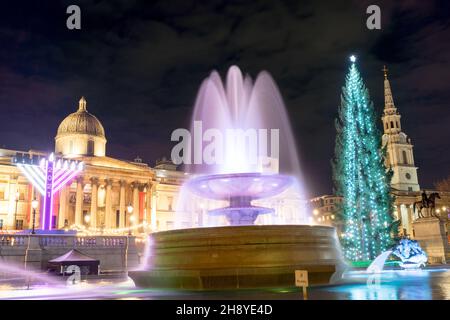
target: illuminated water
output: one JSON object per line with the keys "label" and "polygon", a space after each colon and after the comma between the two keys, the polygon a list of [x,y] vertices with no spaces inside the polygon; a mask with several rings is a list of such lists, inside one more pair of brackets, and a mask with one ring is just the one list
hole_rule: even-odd
{"label": "illuminated water", "polygon": [[[445,268],[421,270],[414,271],[410,270],[386,270],[379,274],[378,284],[364,271],[354,271],[346,273],[341,283],[337,285],[309,288],[308,299],[315,300],[439,300],[450,300],[450,268]],[[171,291],[155,289],[137,289],[131,280],[94,280],[86,281],[74,286],[70,286],[61,284],[57,286],[33,286],[28,290],[22,286],[7,285],[3,283],[0,287],[0,299],[153,299],[184,299],[188,300],[207,299],[277,299],[290,300],[302,299],[301,294],[298,290],[282,288],[277,289],[203,292]]]}
{"label": "illuminated water", "polygon": [[378,273],[382,271],[384,267],[384,265],[388,257],[391,255],[392,251],[393,250],[388,250],[379,255],[369,266],[367,269],[367,272],[370,273]]}
{"label": "illuminated water", "polygon": [[[224,82],[215,70],[201,84],[194,107],[191,125],[192,139],[197,141],[206,132],[219,132],[224,139],[212,139],[201,142],[200,156],[212,140],[222,145],[220,153],[222,161],[216,164],[195,162],[196,148],[199,143],[193,142],[189,145],[192,163],[185,167],[186,171],[198,175],[181,188],[177,203],[176,228],[252,224],[266,225],[271,224],[305,224],[310,222],[307,216],[305,190],[300,168],[296,145],[288,115],[279,90],[269,73],[264,71],[258,74],[255,81],[248,75],[243,75],[239,67],[231,66]],[[228,138],[229,131],[236,132],[257,132],[252,137],[242,143]],[[258,179],[249,176],[259,174]],[[273,180],[280,180],[280,183],[273,183]],[[272,186],[270,192],[266,192],[268,187]]]}

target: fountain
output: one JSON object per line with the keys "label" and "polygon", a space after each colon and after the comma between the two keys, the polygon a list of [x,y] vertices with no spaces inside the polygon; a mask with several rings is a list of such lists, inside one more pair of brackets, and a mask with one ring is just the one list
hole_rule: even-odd
{"label": "fountain", "polygon": [[388,250],[380,254],[370,265],[367,269],[366,273],[378,273],[382,271],[385,263],[389,256],[392,254],[399,258],[400,262],[399,266],[404,269],[419,269],[425,267],[428,259],[426,254],[420,246],[417,241],[406,238],[402,238],[396,246],[392,250]]}
{"label": "fountain", "polygon": [[225,215],[230,225],[253,225],[258,215],[262,214],[273,213],[274,209],[252,205],[251,201],[257,199],[273,196],[280,193],[288,188],[292,183],[292,178],[288,176],[276,175],[263,175],[259,173],[241,173],[237,174],[223,174],[203,176],[193,179],[188,182],[187,187],[199,196],[210,199],[223,200],[229,200],[230,204],[228,207],[215,209],[208,212],[211,215]]}
{"label": "fountain", "polygon": [[[205,131],[203,141],[212,140],[220,146],[213,151],[215,162],[201,161],[210,145],[206,147],[204,153],[198,152],[198,141],[194,139],[194,152],[188,149],[183,156],[194,154],[194,163],[187,164],[186,169],[194,175],[182,188],[179,219],[185,218],[183,207],[192,204],[194,197],[229,203],[206,211],[209,217],[223,216],[227,224],[211,227],[198,224],[193,228],[184,228],[154,233],[150,237],[144,264],[140,270],[130,271],[129,275],[139,287],[151,287],[200,290],[269,287],[293,287],[295,270],[308,270],[310,284],[326,284],[342,263],[337,237],[334,227],[307,225],[304,208],[297,206],[297,215],[303,223],[279,224],[261,224],[258,218],[263,215],[275,216],[276,210],[268,206],[262,206],[255,203],[282,196],[287,192],[293,192],[304,199],[304,193],[295,143],[286,110],[277,86],[267,72],[260,72],[254,83],[249,76],[243,76],[239,68],[234,66],[229,69],[225,86],[217,72],[213,72],[201,85],[194,108],[191,133],[198,134],[198,127]],[[247,133],[248,143],[228,139],[230,130]],[[267,133],[270,133],[270,156],[267,145]],[[219,133],[224,133],[227,138],[224,142]],[[251,140],[253,131],[258,140]]]}

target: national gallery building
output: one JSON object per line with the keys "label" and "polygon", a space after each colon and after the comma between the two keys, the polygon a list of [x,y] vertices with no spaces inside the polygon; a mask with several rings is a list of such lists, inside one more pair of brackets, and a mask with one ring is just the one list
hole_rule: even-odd
{"label": "national gallery building", "polygon": [[[106,145],[107,141],[104,128],[99,120],[87,110],[87,101],[81,97],[78,109],[63,120],[59,126],[55,139],[55,157],[82,161],[84,165],[83,171],[55,195],[53,203],[53,227],[60,229],[85,228],[96,231],[109,231],[113,230],[125,233],[130,229],[140,232],[160,231],[172,228],[176,202],[180,187],[187,176],[178,170],[170,161],[162,160],[156,163],[155,167],[150,167],[138,158],[133,161],[114,159],[106,155]],[[29,156],[48,157],[49,154],[33,150],[23,151],[0,149],[0,231],[27,229],[31,228],[33,211],[31,203],[34,198],[41,203],[41,197],[38,192],[12,161],[17,154],[25,154]],[[40,203],[35,214],[36,228],[39,223]]]}

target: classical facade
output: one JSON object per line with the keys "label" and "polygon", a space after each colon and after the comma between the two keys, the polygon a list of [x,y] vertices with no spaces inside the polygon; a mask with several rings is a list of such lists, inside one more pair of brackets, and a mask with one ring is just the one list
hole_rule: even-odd
{"label": "classical facade", "polygon": [[[150,232],[170,229],[173,223],[175,207],[180,187],[186,176],[168,161],[159,162],[153,169],[138,158],[133,161],[129,161],[112,158],[106,155],[106,137],[104,128],[98,119],[87,110],[87,101],[81,97],[77,111],[67,116],[60,124],[55,139],[55,156],[83,161],[84,169],[80,175],[64,188],[55,196],[53,213],[54,217],[53,225],[57,228],[86,228],[93,231],[104,232],[115,230],[126,232],[131,227],[134,232]],[[40,202],[40,198],[29,182],[12,163],[11,158],[22,151],[1,149],[0,154],[0,229],[17,229],[30,228],[32,211],[31,202],[35,197]],[[49,156],[45,153],[31,150],[27,154],[43,156]],[[36,222],[40,220],[38,207]]]}
{"label": "classical facade", "polygon": [[338,217],[338,213],[339,207],[342,202],[343,198],[339,196],[331,195],[325,195],[317,197],[310,199],[310,206],[312,210],[312,222],[332,226],[336,226],[339,234],[342,232],[342,225],[341,221]]}

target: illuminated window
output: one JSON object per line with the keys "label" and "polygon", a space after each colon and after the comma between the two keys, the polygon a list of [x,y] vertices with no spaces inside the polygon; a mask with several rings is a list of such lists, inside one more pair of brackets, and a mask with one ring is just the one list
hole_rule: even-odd
{"label": "illuminated window", "polygon": [[23,220],[16,220],[16,230],[22,230],[23,228]]}

